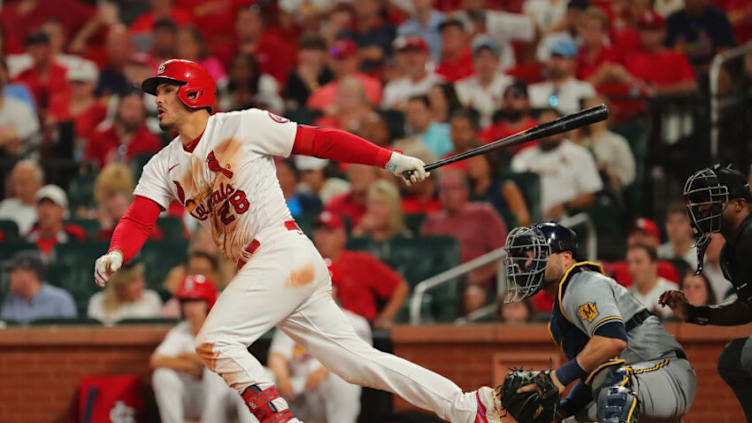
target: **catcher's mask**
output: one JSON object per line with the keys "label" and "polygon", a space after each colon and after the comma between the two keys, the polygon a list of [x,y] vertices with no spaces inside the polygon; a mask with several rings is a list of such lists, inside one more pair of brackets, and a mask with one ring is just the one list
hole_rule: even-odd
{"label": "catcher's mask", "polygon": [[537,293],[543,286],[545,270],[552,250],[543,233],[536,225],[530,227],[519,227],[514,229],[508,234],[505,245],[506,255],[505,261],[507,273],[507,288],[503,299],[505,303],[518,302]]}
{"label": "catcher's mask", "polygon": [[722,215],[730,200],[736,198],[744,198],[748,201],[752,201],[752,197],[749,186],[741,173],[733,169],[716,165],[711,168],[707,168],[697,171],[687,179],[683,192],[695,242],[698,252],[698,273],[702,271],[705,250],[710,241],[710,234],[721,230],[723,222]]}

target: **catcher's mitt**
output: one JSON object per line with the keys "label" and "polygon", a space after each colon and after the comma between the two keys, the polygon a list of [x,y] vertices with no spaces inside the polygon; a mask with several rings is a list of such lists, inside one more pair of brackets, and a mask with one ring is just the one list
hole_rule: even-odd
{"label": "catcher's mitt", "polygon": [[[528,371],[518,368],[508,372],[500,389],[500,400],[504,410],[520,423],[549,423],[554,420],[560,399],[559,392],[550,376],[550,371]],[[534,383],[538,389],[530,392],[517,393],[518,388]]]}

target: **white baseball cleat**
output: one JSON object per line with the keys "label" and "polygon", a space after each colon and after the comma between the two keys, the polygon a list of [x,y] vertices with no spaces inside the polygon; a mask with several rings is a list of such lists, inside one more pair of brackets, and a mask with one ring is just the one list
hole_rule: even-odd
{"label": "white baseball cleat", "polygon": [[475,395],[477,402],[477,411],[475,423],[501,423],[501,405],[499,397],[497,393],[493,388],[487,387],[482,387],[475,391]]}

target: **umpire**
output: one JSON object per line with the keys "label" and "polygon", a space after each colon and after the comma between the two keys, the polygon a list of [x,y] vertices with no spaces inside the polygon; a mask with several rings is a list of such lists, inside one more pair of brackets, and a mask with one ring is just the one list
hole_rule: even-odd
{"label": "umpire", "polygon": [[[661,304],[669,306],[677,317],[691,323],[702,325],[709,324],[727,326],[741,325],[752,322],[752,212],[752,195],[749,185],[742,172],[718,165],[695,172],[688,179],[684,188],[684,195],[698,251],[698,274],[702,269],[705,250],[710,241],[710,233],[719,232],[727,241],[721,253],[720,263],[724,276],[733,284],[737,297],[733,302],[710,306],[696,306],[689,304],[685,295],[680,291],[667,291],[660,297]],[[741,404],[748,422],[752,422],[752,337],[732,340],[721,353],[718,365],[719,374],[733,390]]]}
{"label": "umpire", "polygon": [[[510,232],[506,240],[508,285],[504,301],[519,301],[543,289],[555,298],[549,328],[553,339],[562,349],[569,361],[549,375],[561,392],[569,384],[579,380],[559,407],[558,418],[572,418],[579,422],[679,422],[693,402],[696,386],[695,374],[680,345],[658,320],[621,285],[604,275],[601,267],[597,263],[575,260],[576,236],[572,230],[555,223],[544,223],[533,226],[517,228]],[[526,392],[529,388],[523,387],[517,393]]]}

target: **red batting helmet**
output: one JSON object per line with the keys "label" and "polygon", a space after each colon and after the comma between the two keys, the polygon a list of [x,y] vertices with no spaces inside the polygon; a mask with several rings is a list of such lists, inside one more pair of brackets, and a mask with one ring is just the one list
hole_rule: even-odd
{"label": "red batting helmet", "polygon": [[211,110],[214,106],[216,94],[216,86],[214,80],[205,68],[195,62],[179,59],[171,59],[160,64],[156,76],[145,79],[142,83],[142,90],[147,93],[155,95],[157,86],[162,83],[171,83],[179,86],[177,96],[188,107],[193,109],[202,108],[208,108]]}
{"label": "red batting helmet", "polygon": [[174,295],[179,300],[203,300],[208,302],[208,309],[209,311],[216,301],[218,295],[217,290],[213,282],[208,278],[202,275],[186,275],[180,283]]}

